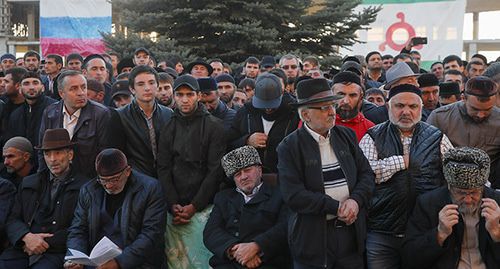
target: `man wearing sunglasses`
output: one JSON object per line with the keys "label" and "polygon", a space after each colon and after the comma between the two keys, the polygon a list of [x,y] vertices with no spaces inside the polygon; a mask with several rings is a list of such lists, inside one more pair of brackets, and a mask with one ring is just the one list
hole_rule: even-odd
{"label": "man wearing sunglasses", "polygon": [[292,78],[294,79],[299,76],[300,66],[299,57],[298,59],[295,55],[289,54],[287,54],[282,57],[279,62],[280,68],[284,70],[286,74],[287,78]]}
{"label": "man wearing sunglasses", "polygon": [[[67,247],[89,254],[96,244],[105,236],[115,243],[122,250],[121,254],[105,263],[98,268],[114,269],[123,268],[165,268],[166,263],[164,251],[164,237],[166,214],[166,205],[162,189],[158,180],[141,173],[130,167],[126,157],[120,150],[111,148],[100,152],[95,161],[95,168],[98,175],[96,180],[89,183],[82,187],[72,223],[69,231]],[[64,268],[78,269],[84,266],[67,261]]]}
{"label": "man wearing sunglasses", "polygon": [[331,90],[326,79],[307,79],[297,83],[297,103],[299,114],[303,122],[303,126],[284,138],[278,147],[278,167],[279,181],[284,200],[291,210],[289,221],[288,238],[295,268],[364,268],[363,255],[365,247],[364,242],[366,235],[366,212],[373,190],[375,177],[367,160],[358,146],[355,133],[347,127],[335,125],[335,108],[334,101],[339,99]]}

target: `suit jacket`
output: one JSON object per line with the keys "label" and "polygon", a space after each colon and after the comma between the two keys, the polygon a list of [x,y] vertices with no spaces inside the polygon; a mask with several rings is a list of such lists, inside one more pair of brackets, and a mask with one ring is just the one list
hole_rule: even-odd
{"label": "suit jacket", "polygon": [[[332,214],[336,216],[340,202],[325,194],[319,145],[303,126],[285,138],[278,147],[278,173],[279,181],[284,200],[290,208],[292,212],[289,219],[288,232],[288,240],[292,256],[297,261],[302,264],[323,267],[327,253],[326,231],[327,227],[326,214]],[[374,189],[375,176],[365,156],[357,144],[357,140],[354,132],[346,127],[336,126],[330,130],[330,143],[338,159],[347,181],[351,200],[355,200],[360,208],[357,218],[354,224],[357,238],[358,253],[363,253],[365,247],[367,207]]]}
{"label": "suit jacket", "polygon": [[[108,147],[109,142],[108,127],[110,119],[110,112],[108,108],[94,101],[88,100],[87,104],[81,109],[81,113],[74,130],[74,134],[71,141],[78,143],[75,147],[75,156],[73,161],[73,165],[76,172],[83,174],[91,178],[96,176],[94,161],[99,152]],[[41,145],[45,131],[48,129],[63,128],[63,109],[64,101],[62,100],[50,105],[45,109],[40,126],[39,145]],[[42,151],[39,151],[38,157],[39,161],[39,171],[47,167],[44,160]]]}
{"label": "suit jacket", "polygon": [[236,244],[241,243],[256,242],[259,246],[263,254],[261,258],[264,265],[272,265],[276,268],[288,268],[287,264],[289,257],[287,242],[287,229],[288,209],[284,203],[278,188],[267,184],[263,183],[258,193],[249,202],[245,204],[243,196],[233,188],[222,191],[217,194],[214,200],[214,206],[204,230],[204,242],[207,247],[214,255],[210,260],[210,264],[212,267],[224,265],[239,265],[236,261],[232,261],[227,258],[226,252],[228,248]]}
{"label": "suit jacket", "polygon": [[[460,255],[465,226],[462,217],[459,218],[459,223],[454,226],[452,234],[444,241],[443,246],[440,246],[437,241],[437,229],[439,222],[439,213],[444,206],[452,203],[448,188],[445,186],[421,195],[418,200],[412,215],[407,226],[407,236],[404,245],[404,257],[408,268],[429,268],[433,269],[448,268],[457,268]],[[488,269],[500,268],[500,242],[494,242],[485,227],[485,221],[484,217],[480,217],[478,232],[479,249],[483,261]],[[483,197],[494,199],[500,205],[500,193],[499,193],[485,186]]]}

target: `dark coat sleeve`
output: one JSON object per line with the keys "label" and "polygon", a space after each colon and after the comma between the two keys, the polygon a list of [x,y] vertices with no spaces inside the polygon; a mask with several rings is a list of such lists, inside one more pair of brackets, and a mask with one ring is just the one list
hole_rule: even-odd
{"label": "dark coat sleeve", "polygon": [[221,160],[225,153],[226,147],[226,143],[222,121],[206,123],[213,126],[208,139],[209,142],[207,155],[206,154],[207,164],[206,175],[198,191],[191,202],[198,211],[204,210],[212,200],[219,188],[220,181],[223,177],[223,174],[221,164]]}
{"label": "dark coat sleeve", "polygon": [[[43,116],[42,114],[39,132],[39,138],[38,145],[41,145],[43,140],[44,132],[45,134],[46,129],[50,129],[50,125],[48,117],[48,112],[50,109],[54,109],[54,104],[51,105],[49,105],[43,112]],[[42,150],[38,150],[37,152],[38,156],[38,162],[39,168],[38,166],[38,171],[41,171],[47,168],[43,155],[43,151]]]}
{"label": "dark coat sleeve", "polygon": [[80,191],[80,192],[78,201],[75,210],[71,226],[70,225],[67,241],[67,247],[73,249],[80,251],[87,254],[90,254],[89,243],[90,234],[89,233],[89,227],[91,226],[89,218],[90,213],[91,199],[88,188],[87,189],[84,185]]}
{"label": "dark coat sleeve", "polygon": [[450,237],[446,239],[442,247],[438,244],[437,237],[438,215],[440,211],[433,210],[434,206],[429,203],[429,195],[424,194],[419,197],[412,214],[407,224],[407,236],[405,242],[404,241],[403,257],[406,261],[405,262],[413,268],[431,268],[435,262],[437,260],[449,250],[450,246],[447,241],[449,241]]}
{"label": "dark coat sleeve", "polygon": [[159,182],[155,181],[152,184],[148,185],[148,190],[143,199],[147,199],[145,204],[146,206],[140,232],[132,243],[126,247],[120,255],[115,258],[121,269],[132,269],[137,268],[145,262],[147,253],[151,252],[157,244],[157,240],[164,240],[164,233],[166,225],[166,212],[164,195],[160,186]]}
{"label": "dark coat sleeve", "polygon": [[105,107],[105,110],[100,112],[100,114],[97,118],[97,122],[96,127],[97,125],[96,135],[98,140],[97,141],[97,154],[101,152],[103,150],[107,148],[108,148],[111,143],[111,139],[113,139],[114,138],[110,136],[110,131],[111,113],[109,109]]}
{"label": "dark coat sleeve", "polygon": [[1,228],[5,225],[9,213],[13,204],[16,191],[15,187],[12,183],[7,180],[0,178],[0,228]]}
{"label": "dark coat sleeve", "polygon": [[109,125],[109,145],[110,147],[120,149],[121,151],[126,153],[126,145],[127,137],[125,132],[124,129],[119,112],[113,109],[110,109],[111,119]]}
{"label": "dark coat sleeve", "polygon": [[284,139],[277,148],[278,152],[278,171],[280,187],[282,192],[284,201],[289,207],[293,211],[300,214],[331,214],[336,215],[339,207],[339,202],[321,192],[316,192],[306,189],[303,181],[305,180],[304,176],[307,176],[303,170],[304,163],[301,162],[301,153],[299,153],[298,139],[297,133],[294,133]]}
{"label": "dark coat sleeve", "polygon": [[[158,158],[157,163],[158,169],[158,178],[163,187],[164,195],[166,198],[167,205],[171,207],[178,202],[178,195],[173,183],[173,179],[172,174],[174,158],[172,144],[171,140],[175,138],[174,127],[176,123],[175,120],[172,120],[164,126],[161,131],[161,135],[159,139],[158,146]],[[172,208],[168,208],[169,212]]]}
{"label": "dark coat sleeve", "polygon": [[[227,132],[228,148],[233,149],[246,145],[248,138],[251,134],[248,133],[248,124],[244,124],[248,119],[248,112],[245,106],[237,111],[232,122],[231,126]],[[247,127],[246,129],[243,127]]]}
{"label": "dark coat sleeve", "polygon": [[206,247],[218,258],[222,260],[228,260],[226,253],[227,249],[232,246],[236,244],[240,243],[240,239],[227,232],[225,229],[226,222],[224,216],[227,211],[226,203],[228,203],[227,198],[224,191],[216,195],[214,201],[214,206],[212,210],[203,232],[203,240]]}
{"label": "dark coat sleeve", "polygon": [[[14,204],[8,218],[6,227],[6,231],[9,239],[12,245],[22,246],[24,243],[20,241],[26,234],[30,232],[29,226],[24,222],[23,217],[23,202],[22,189],[23,185],[21,184],[16,195],[15,199]],[[38,205],[32,205],[36,207]]]}
{"label": "dark coat sleeve", "polygon": [[[271,228],[265,232],[257,236],[254,240],[259,246],[264,255],[262,258],[264,262],[275,257],[284,252],[282,249],[288,247],[287,238],[287,225],[288,221],[289,211],[288,207],[283,203],[282,204],[278,219],[275,225]],[[280,198],[281,201],[281,195]]]}

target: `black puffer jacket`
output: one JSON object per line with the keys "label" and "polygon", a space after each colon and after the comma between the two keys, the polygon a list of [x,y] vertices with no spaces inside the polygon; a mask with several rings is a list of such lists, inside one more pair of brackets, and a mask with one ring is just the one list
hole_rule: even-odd
{"label": "black puffer jacket", "polygon": [[[370,205],[369,212],[368,229],[375,231],[393,234],[404,234],[408,218],[413,208],[417,196],[423,193],[438,188],[445,183],[442,168],[440,145],[443,136],[440,130],[433,126],[424,122],[418,122],[414,131],[410,147],[410,155],[409,168],[398,172],[386,182],[377,185]],[[403,146],[401,142],[399,129],[388,121],[372,128],[367,132],[375,142],[379,160],[392,156],[399,155],[403,155]]]}
{"label": "black puffer jacket", "polygon": [[[159,182],[155,179],[133,170],[128,179],[125,197],[123,201],[120,221],[120,232],[125,246],[122,253],[115,258],[122,269],[154,269],[160,269],[165,267],[164,242],[164,235],[166,223],[166,211],[164,197]],[[69,232],[67,244],[68,248],[74,249],[89,254],[92,249],[101,239],[97,230],[100,226],[99,213],[101,209],[105,193],[104,188],[95,180],[83,186],[81,190],[71,226]]]}
{"label": "black puffer jacket", "polygon": [[[115,144],[117,142],[116,148],[122,149],[127,157],[129,163],[132,167],[141,172],[152,177],[157,177],[157,170],[156,163],[151,146],[148,126],[146,120],[143,116],[140,107],[134,99],[132,103],[117,110],[116,115],[113,115],[113,118],[119,117],[118,121],[114,119],[110,122],[114,124],[119,123],[117,127],[110,130]],[[155,130],[156,140],[156,146],[160,138],[162,128],[170,119],[173,113],[170,108],[155,103],[155,109],[153,115],[153,126]]]}
{"label": "black puffer jacket", "polygon": [[169,123],[163,127],[159,141],[158,156],[158,177],[164,187],[169,208],[175,204],[187,205],[192,203],[199,212],[211,203],[219,187],[220,181],[223,177],[220,161],[225,152],[226,146],[224,136],[224,130],[222,121],[209,113],[203,105],[199,103],[196,111],[192,115],[184,116],[176,109]]}
{"label": "black puffer jacket", "polygon": [[[280,142],[289,134],[296,130],[300,120],[297,111],[287,104],[292,101],[284,97],[282,102],[276,113],[275,121],[269,132],[266,147],[257,149],[263,164],[263,173],[277,173],[277,168],[278,158],[276,149]],[[236,114],[235,118],[227,136],[230,149],[234,149],[246,145],[248,138],[255,132],[264,133],[264,129],[262,119],[263,112],[259,109],[255,108],[251,102],[245,104]]]}

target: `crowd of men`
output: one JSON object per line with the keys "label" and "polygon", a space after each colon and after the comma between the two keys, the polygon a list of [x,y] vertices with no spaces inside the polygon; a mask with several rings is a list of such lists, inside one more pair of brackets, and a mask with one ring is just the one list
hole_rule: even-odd
{"label": "crowd of men", "polygon": [[250,57],[236,71],[220,59],[197,59],[184,66],[182,58],[155,59],[147,48],[137,48],[132,58],[121,59],[118,54],[66,55],[48,54],[42,59],[36,51],[28,51],[20,60],[7,53],[0,56],[0,144],[3,150],[0,174],[0,269],[93,268],[65,258],[76,250],[88,255],[102,238],[107,237],[122,250],[120,254],[99,264],[97,268],[367,268],[371,269],[424,268],[500,268],[500,62],[490,62],[482,55],[476,54],[467,62],[454,55],[449,55],[426,71],[421,67],[421,55],[409,43],[400,54],[393,56],[374,51],[364,56],[346,56],[338,69],[322,70],[317,57],[309,56],[302,59],[294,55]]}

